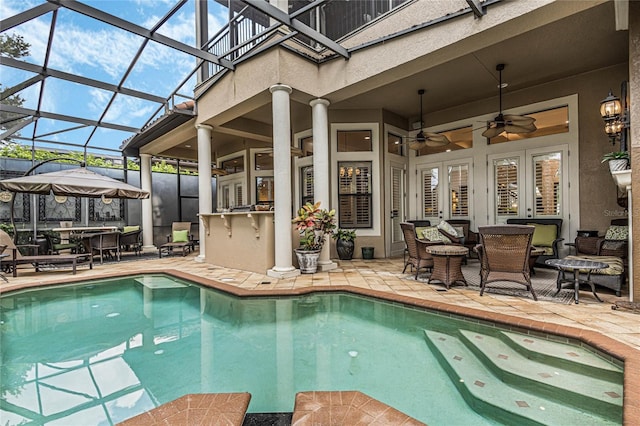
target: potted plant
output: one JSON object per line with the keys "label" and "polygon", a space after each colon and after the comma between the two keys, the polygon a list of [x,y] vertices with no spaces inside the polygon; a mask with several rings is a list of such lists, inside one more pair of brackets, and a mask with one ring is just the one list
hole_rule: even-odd
{"label": "potted plant", "polygon": [[353,256],[354,248],[355,244],[354,241],[356,237],[356,231],[349,229],[336,229],[332,236],[336,241],[336,249],[340,260],[351,260]]}
{"label": "potted plant", "polygon": [[315,273],[317,269],[317,262],[321,250],[324,244],[326,235],[331,233],[335,227],[335,210],[320,209],[320,201],[314,204],[307,203],[299,209],[298,214],[292,221],[300,234],[300,247],[295,250],[299,265],[302,273]]}
{"label": "potted plant", "polygon": [[611,172],[617,171],[624,170],[628,168],[629,160],[629,151],[619,151],[617,152],[610,152],[603,155],[601,163],[608,162],[609,166]]}

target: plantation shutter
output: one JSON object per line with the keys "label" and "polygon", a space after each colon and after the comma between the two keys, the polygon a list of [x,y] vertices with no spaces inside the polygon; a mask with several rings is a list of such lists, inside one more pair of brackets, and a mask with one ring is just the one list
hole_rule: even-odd
{"label": "plantation shutter", "polygon": [[539,155],[533,157],[535,188],[534,187],[535,211],[535,217],[546,216],[556,216],[560,214],[561,160],[561,153],[558,152],[554,153]]}
{"label": "plantation shutter", "polygon": [[469,194],[468,192],[469,184],[468,180],[469,176],[469,167],[467,164],[448,166],[449,190],[449,197],[450,217],[469,217]]}
{"label": "plantation shutter", "polygon": [[424,217],[437,217],[439,213],[439,202],[438,187],[439,183],[438,172],[438,167],[423,171],[423,213]]}
{"label": "plantation shutter", "polygon": [[494,161],[495,200],[495,210],[496,216],[511,216],[515,217],[519,215],[519,211],[518,188],[519,188],[518,175],[519,162],[518,158],[508,158]]}

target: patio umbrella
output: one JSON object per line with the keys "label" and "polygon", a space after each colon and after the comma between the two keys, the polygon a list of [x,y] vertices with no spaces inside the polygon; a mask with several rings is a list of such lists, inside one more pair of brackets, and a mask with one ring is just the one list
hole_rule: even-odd
{"label": "patio umbrella", "polygon": [[117,180],[91,171],[83,167],[2,180],[0,184],[0,189],[14,192],[29,193],[45,195],[52,193],[59,196],[120,198],[139,199],[149,198],[149,192]]}

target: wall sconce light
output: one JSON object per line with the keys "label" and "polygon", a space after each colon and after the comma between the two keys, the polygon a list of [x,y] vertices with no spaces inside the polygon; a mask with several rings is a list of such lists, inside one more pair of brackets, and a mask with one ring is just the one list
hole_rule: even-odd
{"label": "wall sconce light", "polygon": [[627,95],[627,83],[625,80],[621,86],[621,99],[615,96],[611,90],[606,98],[601,101],[600,109],[600,113],[605,123],[605,131],[614,145],[620,139],[620,151],[627,151],[627,136],[629,125],[628,96]]}

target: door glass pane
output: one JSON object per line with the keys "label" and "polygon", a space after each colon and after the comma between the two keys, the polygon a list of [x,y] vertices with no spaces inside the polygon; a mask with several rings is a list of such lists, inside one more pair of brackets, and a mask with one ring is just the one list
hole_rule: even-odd
{"label": "door glass pane", "polygon": [[392,242],[397,242],[403,240],[402,232],[400,224],[404,216],[403,211],[403,169],[399,168],[392,168],[392,181],[391,206],[392,210],[391,214],[392,222]]}
{"label": "door glass pane", "polygon": [[301,177],[302,205],[304,205],[308,202],[313,203],[314,199],[314,191],[313,166],[307,166],[300,169]]}
{"label": "door glass pane", "polygon": [[452,217],[469,217],[469,204],[468,181],[468,164],[462,165],[448,166],[449,189],[450,195],[449,199],[450,215]]}
{"label": "door glass pane", "polygon": [[561,153],[558,152],[533,156],[533,167],[535,175],[534,179],[535,181],[534,195],[535,203],[535,217],[546,216],[555,216],[560,215],[560,202],[561,196],[560,191],[561,185]]}
{"label": "door glass pane", "polygon": [[517,217],[519,213],[519,206],[518,191],[519,185],[518,178],[519,158],[508,158],[494,161],[495,201],[495,213],[496,217],[503,216],[510,216]]}
{"label": "door glass pane", "polygon": [[256,203],[259,204],[273,205],[274,199],[274,189],[275,189],[273,177],[256,177]]}
{"label": "door glass pane", "polygon": [[438,168],[433,168],[423,172],[423,217],[437,217],[439,212],[438,186],[439,184]]}

